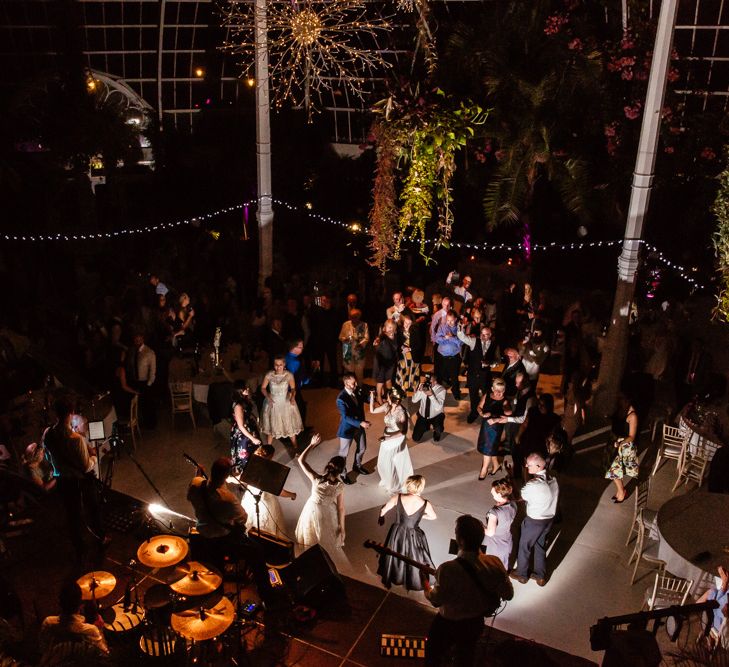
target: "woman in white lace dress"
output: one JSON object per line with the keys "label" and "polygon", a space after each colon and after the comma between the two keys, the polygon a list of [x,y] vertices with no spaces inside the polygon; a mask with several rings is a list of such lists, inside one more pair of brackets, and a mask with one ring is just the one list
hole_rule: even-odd
{"label": "woman in white lace dress", "polygon": [[[246,529],[260,527],[261,531],[281,537],[285,537],[285,523],[283,513],[277,496],[259,489],[249,484],[242,495],[241,504],[247,514]],[[275,449],[270,445],[260,445],[255,451],[254,455],[268,459],[272,459]],[[284,498],[296,500],[296,493],[283,489],[279,495]],[[258,496],[258,518],[256,514],[256,500]]]}
{"label": "woman in white lace dress", "polygon": [[296,449],[296,435],[303,430],[303,425],[298,407],[295,402],[296,387],[293,375],[285,369],[285,360],[283,356],[276,356],[274,360],[274,369],[266,374],[262,384],[261,391],[265,398],[261,419],[261,430],[267,437],[267,443],[271,444],[273,439],[289,438]]}
{"label": "woman in white lace dress", "polygon": [[406,440],[408,421],[408,415],[401,403],[403,396],[400,390],[393,388],[388,393],[386,402],[376,408],[374,404],[374,393],[370,393],[370,412],[374,414],[384,412],[384,423],[385,429],[381,441],[377,463],[377,469],[381,479],[379,484],[391,494],[399,493],[408,477],[413,474],[413,468]]}
{"label": "woman in white lace dress", "polygon": [[295,531],[296,540],[300,548],[305,549],[318,543],[325,547],[343,547],[345,539],[345,513],[343,492],[344,485],[341,479],[345,461],[343,457],[337,456],[331,458],[322,474],[315,472],[307,462],[307,456],[321,441],[320,434],[314,434],[310,443],[301,454],[298,460],[300,467],[312,485],[310,496],[301,512]]}

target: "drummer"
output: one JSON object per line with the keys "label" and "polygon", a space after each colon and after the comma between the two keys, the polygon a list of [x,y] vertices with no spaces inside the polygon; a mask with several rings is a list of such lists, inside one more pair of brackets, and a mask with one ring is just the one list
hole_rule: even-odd
{"label": "drummer", "polygon": [[74,656],[80,659],[77,648],[79,644],[83,645],[89,658],[105,656],[109,654],[109,650],[100,629],[96,626],[85,622],[84,618],[80,613],[82,602],[82,590],[76,581],[71,580],[62,587],[59,598],[61,612],[60,616],[49,616],[44,620],[40,631],[39,642],[43,657],[40,664],[59,664],[67,658],[70,651]]}
{"label": "drummer", "polygon": [[247,514],[234,494],[227,488],[226,481],[233,471],[233,462],[229,457],[218,458],[212,465],[210,479],[206,479],[204,469],[199,467],[188,488],[187,497],[194,509],[199,534],[207,541],[213,553],[220,557],[231,556],[237,559],[244,559],[254,575],[259,594],[264,601],[271,589],[262,546],[248,537],[245,529]]}

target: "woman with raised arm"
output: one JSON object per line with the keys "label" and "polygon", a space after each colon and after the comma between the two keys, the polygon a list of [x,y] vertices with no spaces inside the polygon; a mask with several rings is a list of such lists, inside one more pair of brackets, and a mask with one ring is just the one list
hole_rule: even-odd
{"label": "woman with raised arm", "polygon": [[311,484],[311,494],[303,508],[296,527],[295,534],[298,544],[305,549],[318,543],[325,547],[344,546],[345,538],[345,512],[343,492],[344,486],[341,478],[345,465],[345,458],[338,456],[332,457],[321,474],[313,470],[307,460],[309,453],[322,442],[319,433],[313,435],[310,443],[301,454],[298,460],[299,465]]}
{"label": "woman with raised arm", "polygon": [[387,394],[386,402],[376,408],[374,403],[375,399],[374,392],[370,392],[370,412],[374,414],[384,412],[384,431],[381,441],[377,462],[377,470],[380,477],[380,486],[384,487],[389,493],[398,493],[402,490],[404,482],[414,472],[405,436],[408,425],[408,415],[401,403],[404,394],[398,389],[393,387]]}
{"label": "woman with raised arm", "polygon": [[[389,530],[384,546],[420,563],[434,567],[427,539],[419,524],[422,519],[433,520],[438,518],[430,502],[422,498],[421,494],[425,487],[425,478],[420,475],[411,475],[405,482],[405,493],[393,495],[381,509],[378,523],[383,526],[385,514],[395,507],[397,511],[395,521]],[[420,569],[390,555],[382,554],[379,559],[378,573],[382,579],[383,585],[389,588],[393,584],[405,586],[406,590],[423,590],[423,584]]]}

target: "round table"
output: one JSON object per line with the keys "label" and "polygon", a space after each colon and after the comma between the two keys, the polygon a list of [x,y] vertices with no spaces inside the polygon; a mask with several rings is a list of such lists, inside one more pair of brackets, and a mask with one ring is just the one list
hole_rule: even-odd
{"label": "round table", "polygon": [[683,578],[693,580],[692,594],[700,593],[707,588],[719,565],[728,566],[729,559],[729,495],[703,492],[697,490],[671,499],[660,508],[657,517],[657,526],[659,541],[658,557],[665,562],[667,571]]}

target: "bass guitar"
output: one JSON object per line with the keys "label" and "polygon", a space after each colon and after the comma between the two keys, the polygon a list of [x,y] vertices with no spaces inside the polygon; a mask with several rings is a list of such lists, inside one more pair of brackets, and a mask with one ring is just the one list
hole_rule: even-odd
{"label": "bass guitar", "polygon": [[391,556],[408,564],[418,569],[427,574],[435,576],[436,570],[432,567],[426,564],[417,561],[405,555],[390,549],[382,544],[371,540],[366,540],[364,543],[364,547],[374,550],[381,554]]}

